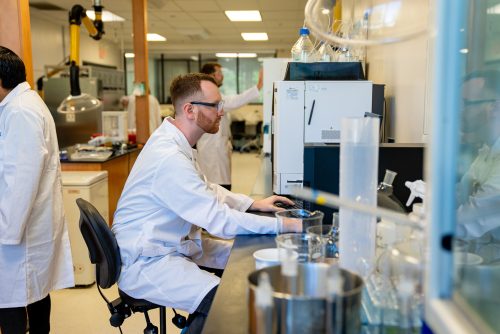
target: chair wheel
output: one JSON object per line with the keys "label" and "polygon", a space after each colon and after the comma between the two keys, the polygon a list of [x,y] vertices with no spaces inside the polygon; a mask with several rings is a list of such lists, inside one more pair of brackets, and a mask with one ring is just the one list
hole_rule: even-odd
{"label": "chair wheel", "polygon": [[152,324],[148,324],[146,328],[144,329],[143,333],[146,334],[158,334],[158,327],[157,327]]}
{"label": "chair wheel", "polygon": [[177,328],[182,329],[186,327],[187,319],[183,315],[179,314],[176,313],[174,317],[172,318],[172,322]]}
{"label": "chair wheel", "polygon": [[118,327],[122,325],[125,319],[125,317],[123,314],[119,313],[113,313],[110,318],[109,320],[111,325],[114,327]]}

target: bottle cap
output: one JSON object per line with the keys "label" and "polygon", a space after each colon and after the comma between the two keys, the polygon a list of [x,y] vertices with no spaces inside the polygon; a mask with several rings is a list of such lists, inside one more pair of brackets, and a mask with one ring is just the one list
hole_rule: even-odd
{"label": "bottle cap", "polygon": [[300,35],[309,35],[309,29],[306,27],[301,27],[299,31]]}

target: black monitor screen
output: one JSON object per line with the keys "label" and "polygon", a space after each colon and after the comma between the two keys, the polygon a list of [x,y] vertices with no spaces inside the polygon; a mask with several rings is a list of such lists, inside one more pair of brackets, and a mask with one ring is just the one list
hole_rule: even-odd
{"label": "black monitor screen", "polygon": [[361,62],[316,62],[312,63],[288,62],[284,80],[291,81],[316,80],[365,80],[363,68]]}

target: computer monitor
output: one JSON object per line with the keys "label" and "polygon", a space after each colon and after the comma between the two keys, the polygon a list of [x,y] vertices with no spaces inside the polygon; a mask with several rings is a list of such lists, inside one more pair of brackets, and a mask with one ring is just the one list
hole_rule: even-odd
{"label": "computer monitor", "polygon": [[[404,185],[405,181],[414,181],[423,178],[424,154],[424,144],[382,143],[379,147],[378,182],[382,181],[384,177],[386,168],[398,173],[393,184],[393,193],[402,203],[406,202],[410,194],[410,190]],[[339,173],[340,161],[340,144],[316,144],[314,145],[305,145],[304,150],[304,186],[338,195],[340,177]],[[338,210],[332,208],[311,203],[304,203],[304,208],[312,210],[319,210],[324,212],[326,217],[331,217],[331,213]],[[412,208],[405,208],[409,211]]]}
{"label": "computer monitor", "polygon": [[363,68],[361,62],[317,62],[311,63],[289,62],[285,74],[284,81],[325,80],[335,81],[338,80],[365,80]]}

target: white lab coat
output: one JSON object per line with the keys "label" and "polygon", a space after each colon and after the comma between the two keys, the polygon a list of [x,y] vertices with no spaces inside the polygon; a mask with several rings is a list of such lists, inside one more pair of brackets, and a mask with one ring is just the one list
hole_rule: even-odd
{"label": "white lab coat", "polygon": [[59,155],[55,126],[51,114],[36,92],[30,89],[29,83],[25,82],[15,87],[0,103],[0,308],[22,307],[45,298],[50,291],[74,285],[71,251],[63,210]]}
{"label": "white lab coat", "polygon": [[[153,95],[149,94],[149,99],[148,97],[149,103],[149,133],[150,135],[160,126],[161,122],[161,108],[158,100]],[[128,116],[128,129],[136,129],[136,118],[135,95],[130,95],[132,96],[128,96],[128,104],[127,108]]]}
{"label": "white lab coat", "polygon": [[197,170],[192,149],[182,132],[172,124],[169,116],[147,142],[140,154],[128,178],[119,201],[112,228],[116,236],[121,253],[122,269],[118,284],[120,289],[133,297],[145,299],[158,304],[181,309],[193,313],[208,292],[219,283],[219,277],[198,268],[197,264],[215,268],[223,268],[228,258],[230,247],[227,243],[202,238],[200,227],[205,228],[210,234],[227,239],[239,234],[260,233],[275,233],[276,219],[245,213],[254,201],[246,195],[232,193],[217,185],[205,182],[201,173]]}
{"label": "white lab coat", "polygon": [[[484,145],[479,151],[478,155],[471,165],[467,173],[463,176],[459,185],[460,193],[466,193],[467,197],[461,201],[465,201],[459,208],[459,212],[470,209],[476,209],[479,213],[484,208],[500,207],[500,139],[497,139],[493,146]],[[473,221],[466,222],[462,225],[458,225],[458,236],[465,239],[478,238],[482,236],[486,233],[495,230],[495,237],[500,238],[500,220],[496,214],[484,217],[480,217]]]}
{"label": "white lab coat", "polygon": [[240,94],[232,96],[223,96],[224,104],[224,111],[225,115],[221,118],[220,127],[218,132],[214,134],[204,134],[197,143],[197,147],[198,155],[197,159],[201,170],[208,180],[213,183],[227,185],[231,184],[231,156],[232,152],[231,133],[230,127],[231,121],[230,112],[239,108],[258,98],[259,96],[259,90],[255,86]]}

